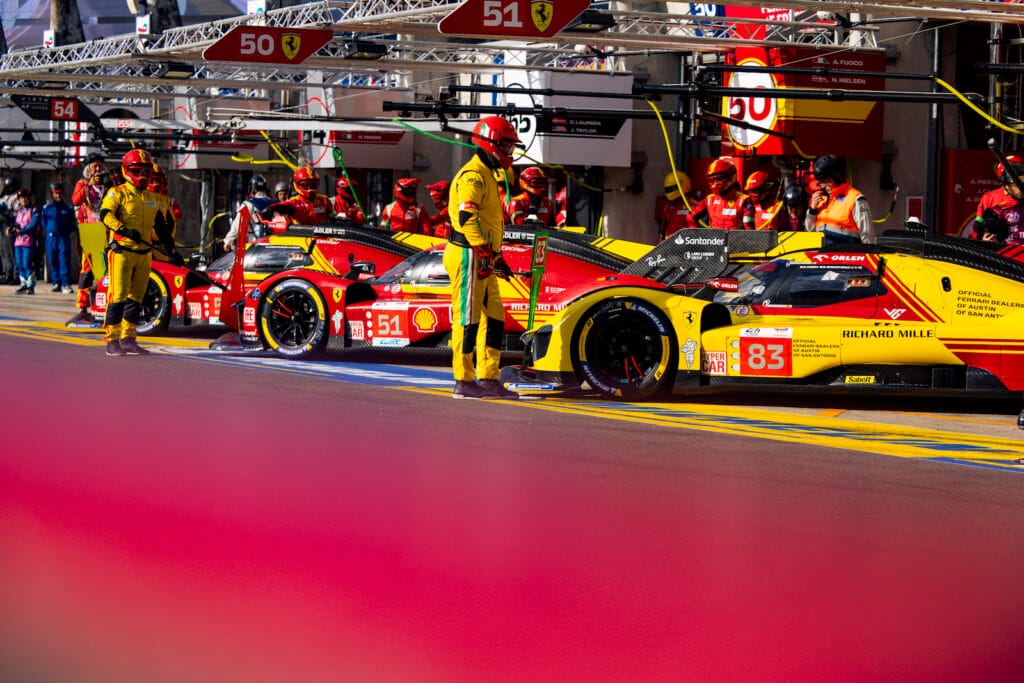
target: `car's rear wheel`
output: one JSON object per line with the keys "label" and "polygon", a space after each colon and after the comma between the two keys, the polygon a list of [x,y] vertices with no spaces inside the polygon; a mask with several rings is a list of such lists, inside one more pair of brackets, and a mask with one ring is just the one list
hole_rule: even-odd
{"label": "car's rear wheel", "polygon": [[582,318],[574,333],[571,348],[574,367],[592,388],[608,396],[633,400],[649,398],[666,393],[670,389],[676,366],[677,351],[673,332],[663,313],[650,303],[633,298],[603,300],[589,310]]}
{"label": "car's rear wheel", "polygon": [[294,358],[306,357],[318,353],[324,348],[328,334],[327,306],[324,298],[314,285],[302,279],[289,279],[275,284],[266,294],[259,310],[259,326],[265,345],[283,356]]}
{"label": "car's rear wheel", "polygon": [[170,302],[169,291],[166,283],[160,275],[151,271],[148,280],[146,293],[142,302],[140,320],[136,328],[137,335],[158,335],[166,332],[170,322]]}

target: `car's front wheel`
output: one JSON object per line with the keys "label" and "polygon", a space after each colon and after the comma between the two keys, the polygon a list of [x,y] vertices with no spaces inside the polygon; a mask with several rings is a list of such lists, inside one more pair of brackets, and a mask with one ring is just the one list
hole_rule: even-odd
{"label": "car's front wheel", "polygon": [[278,282],[267,291],[259,310],[259,326],[265,345],[281,355],[292,358],[300,358],[316,354],[324,348],[328,334],[327,306],[323,296],[313,284],[301,279],[291,279]]}
{"label": "car's front wheel", "polygon": [[148,281],[146,293],[142,302],[140,320],[136,328],[137,335],[158,335],[166,332],[170,322],[170,302],[169,291],[166,283],[160,275],[151,270]]}
{"label": "car's front wheel", "polygon": [[571,347],[574,367],[592,388],[608,396],[633,400],[645,399],[666,393],[670,389],[676,366],[677,351],[671,326],[662,312],[650,303],[633,298],[603,300],[589,310],[582,318],[574,334]]}

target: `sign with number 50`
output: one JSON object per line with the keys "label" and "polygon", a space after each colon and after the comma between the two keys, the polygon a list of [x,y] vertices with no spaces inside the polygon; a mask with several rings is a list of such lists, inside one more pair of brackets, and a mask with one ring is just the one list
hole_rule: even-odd
{"label": "sign with number 50", "polygon": [[500,0],[466,0],[438,24],[439,33],[446,34],[515,37],[550,37],[562,30],[590,6],[590,0]]}

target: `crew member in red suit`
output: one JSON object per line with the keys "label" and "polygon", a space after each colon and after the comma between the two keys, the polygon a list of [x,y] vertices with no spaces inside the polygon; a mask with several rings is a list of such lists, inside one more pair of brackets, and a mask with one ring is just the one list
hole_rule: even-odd
{"label": "crew member in red suit", "polygon": [[441,180],[426,186],[437,213],[429,217],[432,232],[434,236],[447,239],[451,232],[452,226],[448,209],[450,182],[446,180]]}
{"label": "crew member in red suit", "polygon": [[385,207],[380,217],[380,227],[384,229],[422,234],[433,234],[427,210],[416,200],[416,193],[421,182],[418,178],[404,177],[398,179],[394,184],[394,194],[395,200]]}
{"label": "crew member in red suit", "polygon": [[[1009,171],[1000,163],[996,172],[1003,185],[986,193],[981,197],[974,226],[974,238],[999,241],[1000,236],[1007,244],[1018,245],[1024,244],[1024,192],[1018,187]],[[1017,155],[1010,155],[1007,160],[1018,177],[1024,181],[1024,158]]]}
{"label": "crew member in red suit", "polygon": [[782,201],[777,198],[778,182],[771,178],[765,171],[755,171],[748,176],[744,189],[754,206],[754,221],[755,229],[762,230],[779,230],[779,217],[782,207]]}
{"label": "crew member in red suit", "polygon": [[679,172],[666,174],[664,181],[664,194],[655,199],[655,220],[658,225],[659,235],[659,242],[681,229],[694,227],[691,211],[696,200],[690,201],[691,180],[685,172]]}
{"label": "crew member in red suit", "polygon": [[365,215],[356,200],[352,184],[347,177],[342,176],[337,179],[336,184],[336,193],[333,199],[333,209],[336,218],[340,220],[347,220],[354,224],[359,225],[365,224]]}
{"label": "crew member in red suit", "polygon": [[737,170],[733,162],[725,158],[720,158],[713,161],[707,169],[707,178],[711,193],[700,201],[693,209],[694,224],[715,229],[754,229],[754,207],[748,196],[741,191],[737,176]]}
{"label": "crew member in red suit", "polygon": [[166,173],[158,164],[154,164],[154,169],[150,179],[150,187],[151,191],[168,196],[175,221],[180,221],[183,216],[183,212],[176,200],[169,197],[168,184],[168,178]]}
{"label": "crew member in red suit", "polygon": [[555,227],[565,227],[567,223],[567,185],[561,188],[556,194],[555,199],[556,210],[555,219]]}
{"label": "crew member in red suit", "polygon": [[306,225],[320,225],[334,218],[331,197],[318,193],[319,183],[319,175],[312,167],[304,166],[299,168],[294,172],[292,182],[295,195],[284,201],[272,203],[263,212],[264,219],[272,221],[271,227],[276,232],[282,232],[278,221],[274,221],[274,214],[288,216],[293,224]]}
{"label": "crew member in red suit", "polygon": [[[72,194],[72,203],[76,210],[76,216],[80,225],[84,223],[100,223],[99,211],[102,200],[108,189],[112,187],[110,175],[105,167],[103,154],[93,153],[87,157],[81,179],[77,181]],[[92,254],[82,247],[80,234],[76,232],[76,246],[81,258],[80,274],[76,302],[78,313],[65,324],[69,326],[95,326],[93,315],[89,311],[91,300],[91,291],[95,281]]]}
{"label": "crew member in red suit", "polygon": [[523,170],[520,174],[519,182],[523,192],[514,197],[508,206],[512,224],[522,225],[528,220],[537,220],[545,227],[550,227],[554,225],[556,211],[554,203],[547,195],[548,183],[547,176],[543,169],[537,166],[532,166]]}

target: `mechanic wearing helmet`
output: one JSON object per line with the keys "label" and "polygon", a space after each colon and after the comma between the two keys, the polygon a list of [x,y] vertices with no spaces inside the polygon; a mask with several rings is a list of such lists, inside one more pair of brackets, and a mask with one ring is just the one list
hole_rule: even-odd
{"label": "mechanic wearing helmet", "polygon": [[142,304],[148,285],[153,246],[158,239],[170,262],[180,266],[185,262],[175,250],[173,238],[175,223],[169,199],[148,189],[154,163],[152,156],[144,150],[132,149],[123,157],[121,172],[126,181],[111,189],[101,201],[100,218],[109,231],[109,250],[107,255],[108,297],[104,326],[107,356],[148,355],[148,351],[138,346],[136,339],[136,327],[142,314]]}
{"label": "mechanic wearing helmet", "polygon": [[[274,220],[274,214],[288,217],[291,223],[302,225],[319,225],[334,219],[333,205],[330,198],[318,193],[319,183],[319,174],[310,166],[301,166],[294,172],[292,183],[295,195],[287,200],[271,203],[262,213],[262,217],[267,220]],[[271,227],[274,232],[280,232],[287,226],[275,220]]]}
{"label": "mechanic wearing helmet", "polygon": [[772,178],[765,171],[755,171],[749,175],[744,186],[744,190],[748,195],[754,207],[754,224],[756,230],[778,230],[778,219],[782,206],[782,201],[778,199],[777,193],[778,187],[778,181]]}
{"label": "mechanic wearing helmet", "polygon": [[694,225],[706,225],[713,229],[754,229],[754,207],[748,196],[741,191],[737,176],[737,169],[731,160],[723,157],[712,161],[708,168],[706,176],[712,193],[703,198],[693,209]]}
{"label": "mechanic wearing helmet", "polygon": [[274,192],[273,201],[282,202],[290,198],[290,187],[288,183],[284,181],[276,183],[273,190]]}
{"label": "mechanic wearing helmet", "polygon": [[[101,201],[111,186],[111,179],[104,162],[104,156],[96,151],[86,158],[81,178],[77,181],[72,194],[72,203],[76,209],[76,217],[80,227],[82,223],[100,223],[99,216]],[[88,311],[91,301],[91,293],[95,280],[94,273],[93,254],[81,246],[81,228],[76,234],[76,248],[80,258],[80,268],[76,304],[79,309],[77,315],[66,322],[68,326],[94,326],[93,315]]]}
{"label": "mechanic wearing helmet", "polygon": [[[973,238],[989,241],[1004,241],[1009,244],[1017,245],[1024,244],[1024,191],[1014,180],[1013,175],[1001,162],[996,169],[1001,186],[984,194],[979,202],[974,228]],[[1017,177],[1024,182],[1024,157],[1017,155],[1010,155],[1006,159]]]}
{"label": "mechanic wearing helmet", "polygon": [[365,225],[365,216],[355,197],[353,185],[347,177],[343,176],[336,180],[336,191],[333,201],[333,209],[335,216],[338,220],[347,221],[357,225]]}
{"label": "mechanic wearing helmet", "polygon": [[272,201],[268,194],[268,187],[266,178],[260,174],[254,174],[249,180],[247,198],[242,201],[231,222],[229,229],[222,242],[225,251],[232,251],[236,246],[243,225],[246,229],[246,242],[250,242],[265,235],[268,229],[262,219],[262,212],[269,207]]}
{"label": "mechanic wearing helmet", "polygon": [[72,294],[75,293],[70,284],[71,235],[77,230],[78,224],[73,207],[64,200],[64,188],[58,181],[49,185],[51,200],[41,209],[41,219],[45,240],[46,260],[54,285],[51,291]]}
{"label": "mechanic wearing helmet", "polygon": [[477,148],[475,154],[455,175],[450,189],[449,206],[457,209],[452,217],[452,230],[442,258],[452,286],[452,341],[454,384],[453,397],[472,399],[517,399],[519,395],[506,389],[498,380],[500,355],[505,315],[495,271],[504,267],[501,252],[505,223],[500,192],[494,171],[511,167],[515,147],[520,144],[515,128],[504,118],[492,115],[481,118],[473,130],[472,141]]}
{"label": "mechanic wearing helmet", "polygon": [[451,222],[448,209],[450,182],[446,180],[441,180],[426,186],[437,213],[429,217],[431,233],[436,237],[448,239],[451,233]]}
{"label": "mechanic wearing helmet", "polygon": [[685,171],[669,172],[664,179],[664,193],[655,200],[654,218],[658,226],[659,241],[663,241],[669,236],[681,229],[694,227],[691,211],[693,205],[698,201],[690,199],[691,181]]}
{"label": "mechanic wearing helmet", "polygon": [[547,227],[553,227],[556,210],[553,201],[547,196],[548,184],[547,175],[541,167],[532,166],[525,169],[520,173],[519,182],[523,192],[515,196],[509,204],[509,212],[512,223],[516,225],[524,225],[527,220],[536,221]]}
{"label": "mechanic wearing helmet", "polygon": [[26,188],[18,189],[16,195],[19,206],[14,215],[14,224],[7,229],[9,235],[13,238],[14,254],[20,285],[15,294],[34,295],[36,273],[36,251],[41,230],[41,213],[38,207],[33,205],[33,197],[31,191]]}
{"label": "mechanic wearing helmet", "polygon": [[183,212],[176,200],[170,197],[169,190],[168,178],[166,173],[158,164],[154,164],[153,173],[150,179],[150,190],[156,193],[167,196],[172,210],[172,214],[176,223],[180,221],[183,216]]}
{"label": "mechanic wearing helmet", "polygon": [[867,197],[851,186],[847,178],[844,159],[828,153],[815,160],[811,169],[820,186],[811,196],[805,225],[808,231],[824,232],[823,245],[860,243],[873,244],[875,240],[875,230]]}
{"label": "mechanic wearing helmet", "polygon": [[808,208],[809,196],[803,186],[798,184],[790,184],[783,192],[782,204],[784,208],[777,214],[777,229],[781,231],[803,231],[805,227],[805,221]]}
{"label": "mechanic wearing helmet", "polygon": [[380,217],[380,225],[382,229],[398,232],[408,232],[420,234],[432,234],[428,214],[425,208],[416,199],[417,190],[421,183],[418,178],[408,177],[403,177],[396,180],[393,187],[395,200],[384,207]]}

